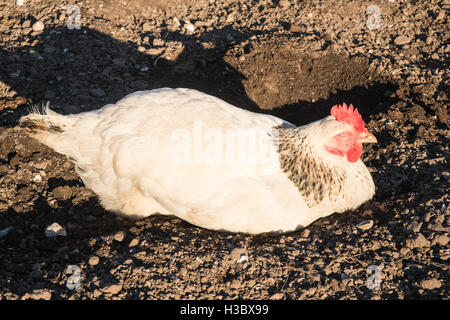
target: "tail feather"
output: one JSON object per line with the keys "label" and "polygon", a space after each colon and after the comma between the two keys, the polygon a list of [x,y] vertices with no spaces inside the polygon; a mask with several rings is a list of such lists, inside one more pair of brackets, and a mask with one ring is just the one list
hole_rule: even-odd
{"label": "tail feather", "polygon": [[93,129],[97,123],[98,119],[95,113],[87,113],[72,115],[61,115],[51,110],[48,104],[40,108],[36,106],[31,109],[29,114],[20,118],[19,124],[31,137],[53,149],[57,152],[66,155],[69,160],[82,167],[86,167],[90,165],[91,161],[91,155],[95,153],[98,149],[102,139],[92,134]]}
{"label": "tail feather", "polygon": [[61,133],[65,131],[70,123],[70,120],[66,117],[55,112],[51,110],[48,103],[41,109],[37,106],[33,106],[29,114],[20,118],[19,122],[20,126],[30,133],[34,135],[49,133]]}
{"label": "tail feather", "polygon": [[73,146],[74,136],[74,127],[76,120],[74,117],[61,115],[51,110],[48,104],[40,108],[36,105],[31,109],[29,114],[20,118],[19,125],[33,138],[58,152],[66,155],[72,158],[78,158],[77,148]]}

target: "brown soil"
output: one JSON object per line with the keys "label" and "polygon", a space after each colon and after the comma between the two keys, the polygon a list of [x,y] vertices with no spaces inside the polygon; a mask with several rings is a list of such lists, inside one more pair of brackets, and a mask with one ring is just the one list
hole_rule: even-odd
{"label": "brown soil", "polygon": [[[449,41],[448,5],[443,1],[434,3],[401,1],[377,3],[382,13],[381,29],[369,30],[366,24],[366,4],[344,0],[320,4],[310,1],[188,1],[172,0],[147,2],[142,0],[78,2],[82,15],[81,30],[66,28],[65,6],[75,3],[63,0],[29,0],[20,8],[11,0],[0,6],[0,173],[0,299],[238,299],[338,299],[342,298],[377,299],[427,298],[448,299],[449,286],[448,273],[450,216],[448,208],[449,174],[448,63],[450,49]],[[377,188],[375,198],[357,210],[319,220],[305,230],[285,235],[251,235],[219,233],[196,227],[176,218],[155,216],[136,222],[121,219],[101,208],[94,193],[85,188],[67,158],[32,140],[16,127],[18,118],[34,104],[49,100],[53,109],[62,113],[76,113],[95,109],[137,90],[158,88],[163,86],[196,88],[246,109],[273,114],[299,125],[327,116],[332,105],[345,101],[356,105],[380,143],[366,148],[362,158],[371,171]],[[367,266],[376,265],[381,271],[381,288],[372,290],[367,285]],[[67,286],[69,265],[80,266],[81,286],[74,290]],[[46,237],[45,228],[55,222],[66,228],[67,236]],[[373,220],[374,226],[364,232],[355,226],[363,220]],[[45,23],[44,31],[33,31],[32,26],[37,20]],[[249,260],[238,264],[240,250]]]}

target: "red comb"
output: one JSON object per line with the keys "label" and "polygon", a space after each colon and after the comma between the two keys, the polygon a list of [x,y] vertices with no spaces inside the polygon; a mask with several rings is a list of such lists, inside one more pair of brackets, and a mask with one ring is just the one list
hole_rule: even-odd
{"label": "red comb", "polygon": [[351,103],[348,108],[345,102],[343,105],[336,105],[331,108],[331,115],[335,117],[336,120],[345,122],[353,126],[356,131],[363,132],[368,130],[364,128],[364,122],[361,116],[356,108],[354,109]]}

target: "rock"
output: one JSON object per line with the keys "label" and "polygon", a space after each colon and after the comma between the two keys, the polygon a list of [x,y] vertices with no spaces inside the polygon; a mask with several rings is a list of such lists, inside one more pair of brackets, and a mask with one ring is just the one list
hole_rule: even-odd
{"label": "rock", "polygon": [[67,232],[66,231],[62,226],[55,222],[55,223],[52,224],[45,229],[45,235],[50,238],[52,238],[58,236],[67,236]]}
{"label": "rock", "polygon": [[32,27],[33,31],[38,32],[43,31],[45,27],[43,22],[39,21],[38,21],[34,23]]}
{"label": "rock", "polygon": [[404,247],[403,246],[400,250],[400,254],[401,256],[405,256],[410,252],[410,248]]}
{"label": "rock", "polygon": [[31,21],[29,20],[25,20],[22,24],[22,28],[27,28],[31,26]]}
{"label": "rock", "polygon": [[240,260],[243,255],[247,256],[247,250],[245,248],[237,247],[233,249],[230,254],[230,258],[234,261],[237,262]]}
{"label": "rock", "polygon": [[139,240],[136,238],[135,238],[131,240],[129,244],[129,247],[133,247],[139,244]]}
{"label": "rock", "polygon": [[382,246],[381,242],[377,240],[373,240],[371,243],[371,245],[370,249],[374,251],[375,251],[381,248]]}
{"label": "rock", "polygon": [[94,266],[98,264],[100,259],[98,258],[100,257],[93,255],[95,256],[91,256],[88,261],[89,265]]}
{"label": "rock", "polygon": [[[181,24],[178,18],[174,17],[172,20],[172,23],[169,22],[168,24],[171,24],[176,27],[179,27]],[[189,23],[189,21],[186,22]]]}
{"label": "rock", "polygon": [[163,46],[165,45],[165,41],[159,38],[154,38],[152,43],[154,47],[155,46]]}
{"label": "rock", "polygon": [[248,262],[248,256],[244,254],[237,260],[238,265],[239,264],[242,264]]}
{"label": "rock", "polygon": [[431,290],[439,288],[442,286],[442,282],[440,280],[436,279],[432,278],[434,279],[426,279],[421,281],[420,283],[420,287],[427,290]]}
{"label": "rock", "polygon": [[304,238],[308,238],[310,234],[310,230],[308,229],[303,229],[302,231],[301,229],[300,236]]}
{"label": "rock", "polygon": [[34,290],[30,293],[27,293],[22,296],[21,299],[22,300],[30,300],[28,299],[35,300],[50,300],[52,295],[51,292],[45,289],[36,289],[38,290]]}
{"label": "rock", "polygon": [[443,227],[442,223],[440,222],[436,222],[434,223],[429,223],[427,224],[427,228],[430,230],[441,232],[450,232],[450,228]]}
{"label": "rock", "polygon": [[105,293],[111,294],[115,294],[119,293],[122,289],[122,285],[120,284],[110,284],[112,285],[108,285],[102,288],[102,291]]}
{"label": "rock", "polygon": [[422,233],[419,233],[414,237],[406,240],[406,246],[412,249],[415,248],[429,247],[430,246],[430,242],[424,237]]}
{"label": "rock", "polygon": [[101,97],[105,96],[105,92],[100,88],[93,88],[89,90],[89,94],[94,97]]}
{"label": "rock", "polygon": [[[161,47],[157,48],[153,48],[147,49],[147,53],[150,55],[157,56],[155,55],[160,55],[165,49]],[[143,72],[145,72],[144,70]]]}
{"label": "rock", "polygon": [[436,245],[436,244],[443,247],[447,246],[448,242],[449,244],[449,239],[448,235],[444,234],[437,234],[434,238],[432,242],[432,245]]}
{"label": "rock", "polygon": [[68,186],[59,186],[52,190],[52,193],[54,197],[58,200],[67,200],[71,198],[72,194],[72,189]]}
{"label": "rock", "polygon": [[400,36],[399,36],[394,39],[394,43],[397,45],[403,45],[407,44],[411,42],[411,38],[406,36],[402,36],[404,35]]}
{"label": "rock", "polygon": [[117,242],[121,242],[125,239],[126,233],[125,231],[121,231],[117,232],[114,236],[114,240],[119,241]]}
{"label": "rock", "polygon": [[268,299],[273,300],[280,300],[284,298],[284,293],[279,292],[277,293],[276,293],[269,297],[271,298]]}
{"label": "rock", "polygon": [[420,230],[423,224],[423,222],[417,222],[416,221],[409,223],[406,227],[406,229],[413,232],[414,233],[418,233]]}
{"label": "rock", "polygon": [[5,228],[1,230],[0,231],[0,238],[7,236],[10,230],[14,229],[12,228],[14,227],[10,226]]}
{"label": "rock", "polygon": [[372,228],[374,224],[373,220],[364,220],[356,225],[357,228],[361,230],[368,230]]}
{"label": "rock", "polygon": [[30,272],[30,276],[33,280],[37,280],[41,278],[42,277],[42,273],[40,269],[40,265],[38,264],[34,266],[33,265],[33,269],[31,273]]}
{"label": "rock", "polygon": [[431,56],[431,58],[435,60],[439,60],[439,54],[437,53],[433,53]]}
{"label": "rock", "polygon": [[184,29],[189,32],[192,33],[195,31],[195,26],[191,23],[187,21],[186,21],[184,25]]}

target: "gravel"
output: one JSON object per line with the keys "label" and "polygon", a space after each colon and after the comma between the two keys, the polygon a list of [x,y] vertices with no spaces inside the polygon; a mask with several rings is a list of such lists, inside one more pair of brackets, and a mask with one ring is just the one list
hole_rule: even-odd
{"label": "gravel", "polygon": [[[316,1],[258,1],[252,3],[230,0],[207,1],[147,0],[77,2],[81,9],[81,28],[68,30],[66,8],[73,3],[64,0],[26,1],[21,7],[0,3],[0,42],[0,211],[0,299],[449,299],[448,281],[450,214],[449,210],[448,131],[449,36],[448,5],[443,1],[399,1],[377,2],[381,12],[380,28],[368,29],[367,4],[348,0]],[[71,164],[65,157],[34,141],[16,127],[18,118],[31,107],[49,101],[52,108],[64,114],[94,110],[116,101],[129,93],[163,86],[195,88],[214,95],[245,109],[273,114],[300,126],[328,115],[330,105],[347,101],[358,107],[370,131],[374,133],[379,142],[364,149],[363,159],[374,177],[376,192],[374,199],[356,210],[323,218],[302,230],[285,235],[267,234],[255,236],[214,232],[193,226],[174,217],[154,216],[138,221],[124,219],[104,210],[93,192],[85,188]],[[371,290],[367,285],[368,271],[373,265],[381,273],[380,289]],[[44,230],[56,221],[66,235],[47,238]],[[66,284],[80,275],[81,281],[79,289],[70,289]]]}

